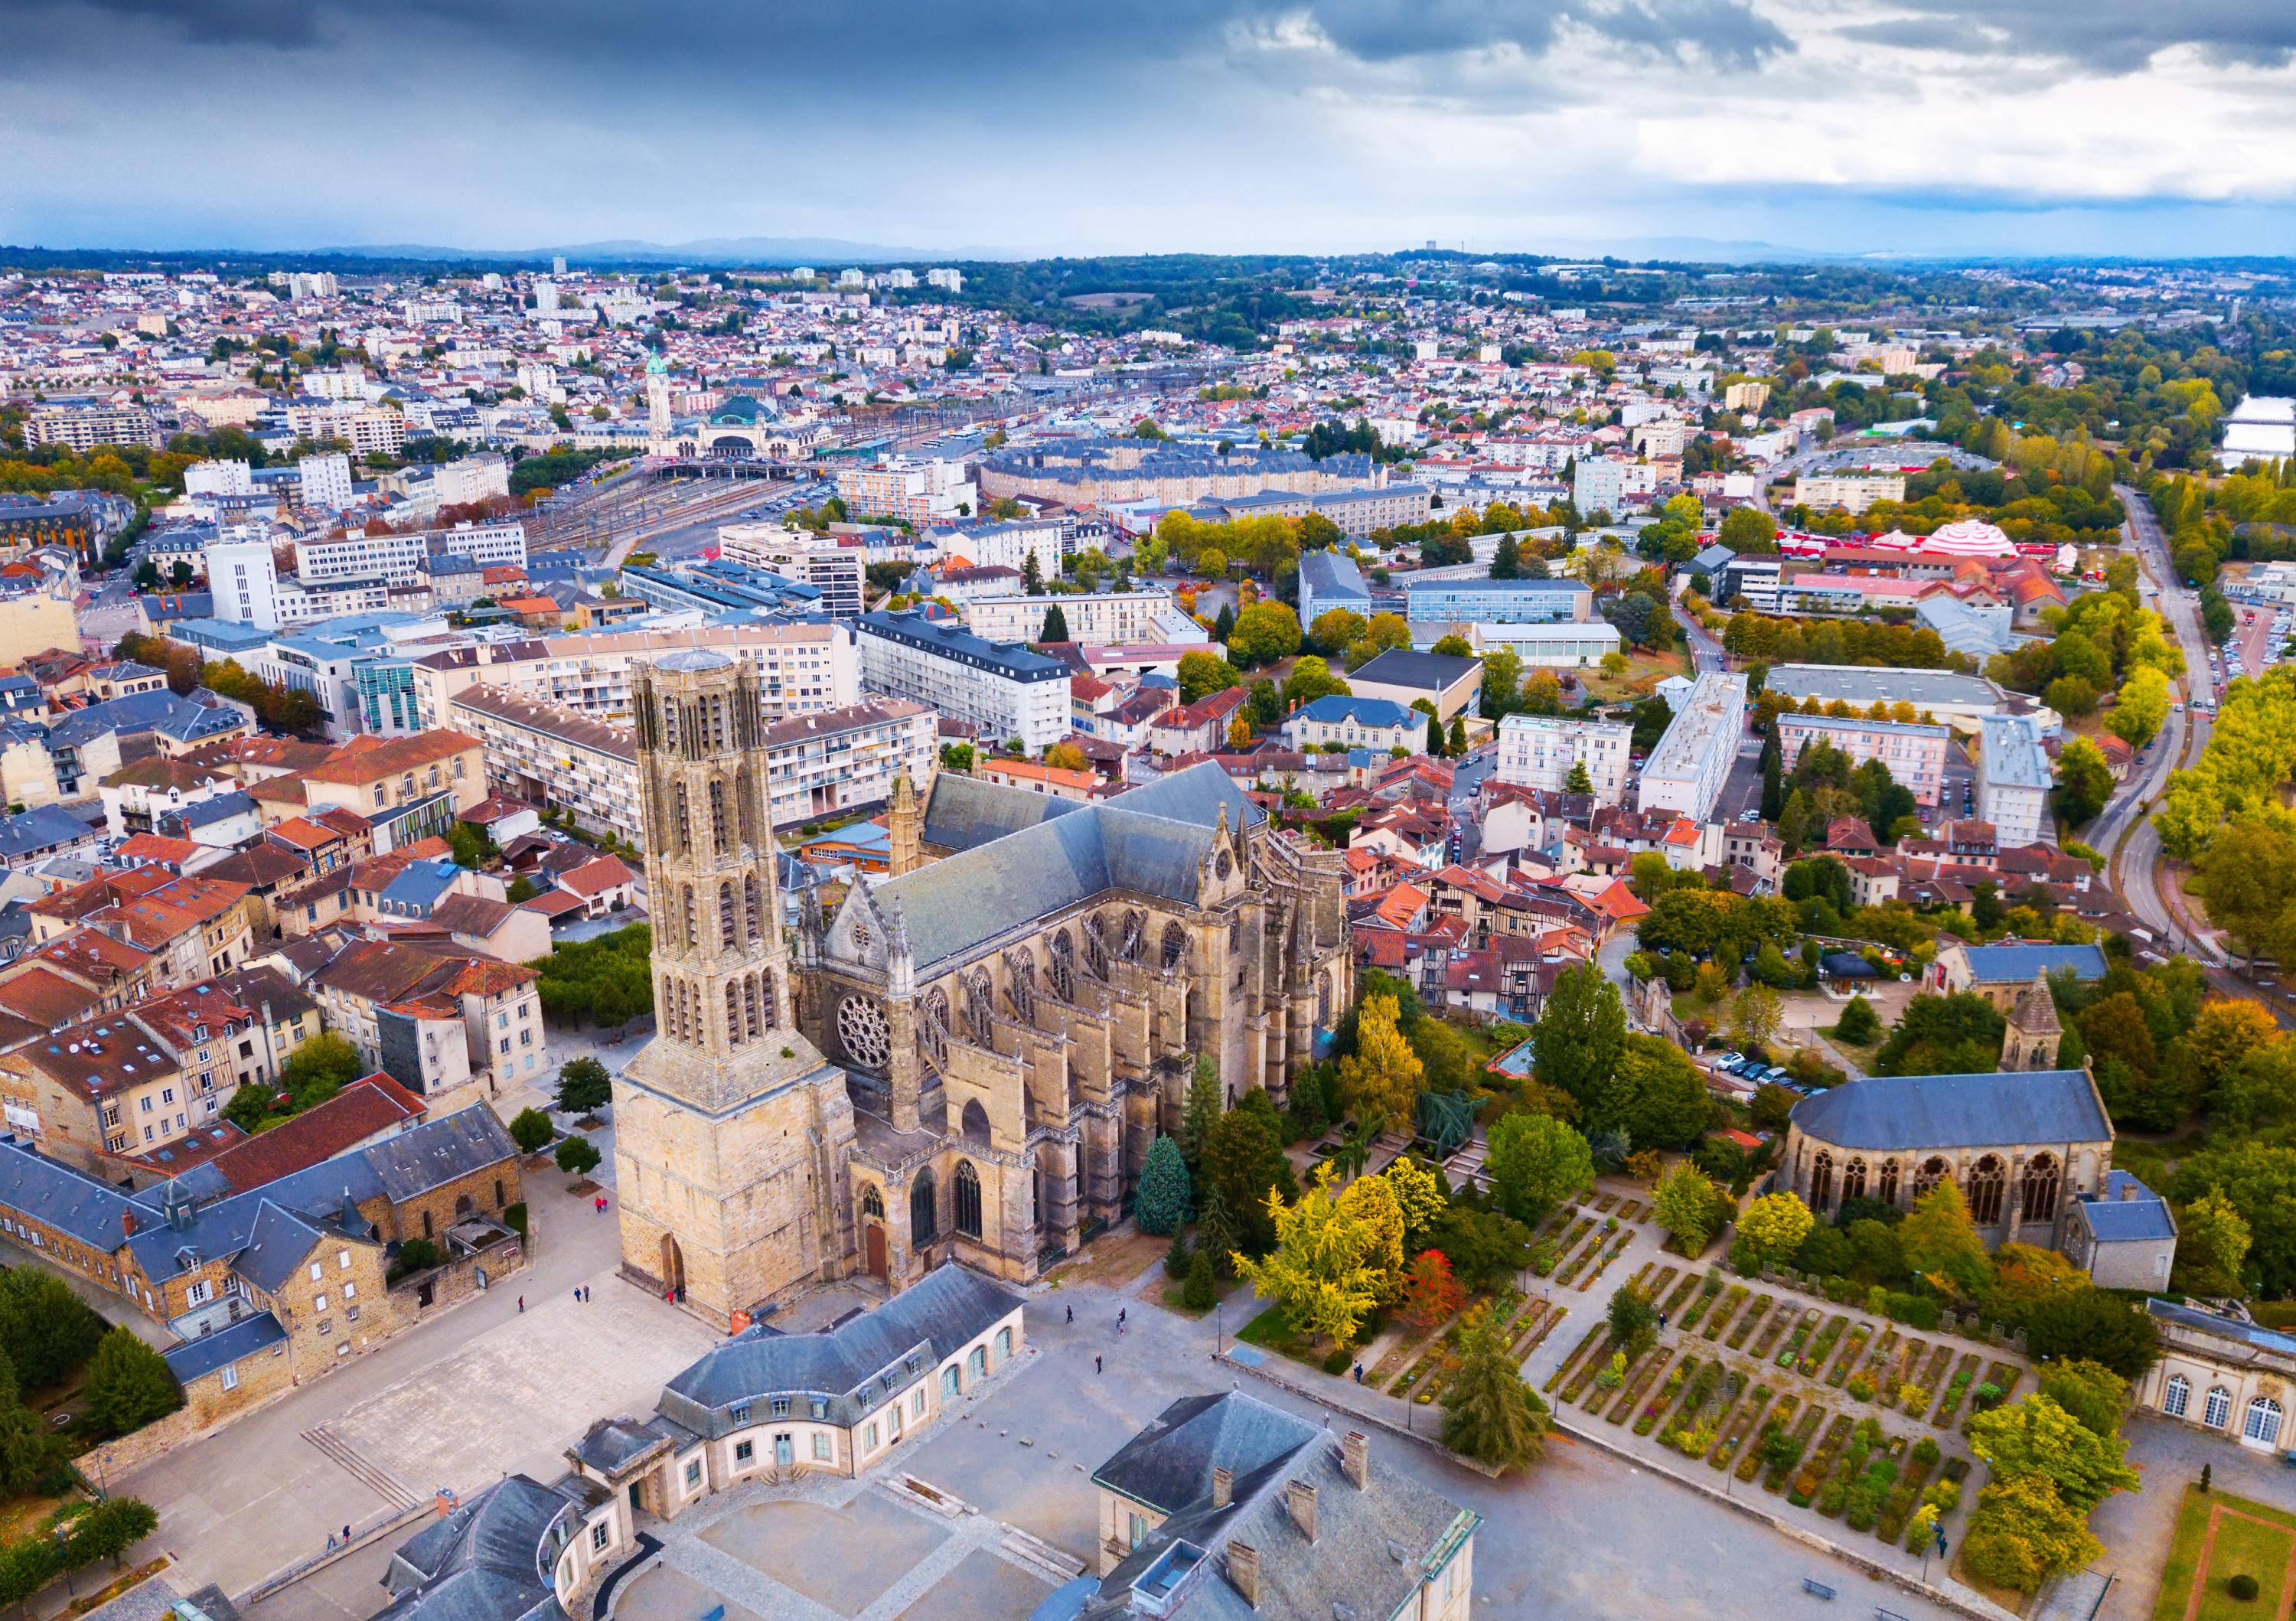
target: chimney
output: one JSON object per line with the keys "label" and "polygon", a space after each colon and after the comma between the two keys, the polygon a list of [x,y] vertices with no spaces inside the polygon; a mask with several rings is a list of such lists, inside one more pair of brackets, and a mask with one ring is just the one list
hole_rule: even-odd
{"label": "chimney", "polygon": [[1313,1543],[1316,1537],[1316,1488],[1313,1484],[1300,1480],[1287,1482],[1286,1504],[1290,1514],[1308,1541]]}
{"label": "chimney", "polygon": [[1232,1495],[1232,1470],[1222,1465],[1214,1469],[1212,1478],[1213,1507],[1217,1510],[1229,1507]]}
{"label": "chimney", "polygon": [[1366,1435],[1359,1431],[1349,1431],[1343,1437],[1341,1450],[1342,1469],[1350,1485],[1359,1491],[1368,1488],[1368,1445]]}
{"label": "chimney", "polygon": [[123,1236],[133,1236],[137,1230],[136,1216],[133,1211],[122,1212],[121,1222]]}
{"label": "chimney", "polygon": [[1228,1545],[1226,1559],[1228,1577],[1248,1607],[1257,1610],[1259,1573],[1257,1549],[1249,1543],[1233,1541]]}
{"label": "chimney", "polygon": [[2134,1177],[2124,1179],[2120,1189],[2119,1199],[2123,1201],[2134,1200],[2136,1191],[2136,1183]]}

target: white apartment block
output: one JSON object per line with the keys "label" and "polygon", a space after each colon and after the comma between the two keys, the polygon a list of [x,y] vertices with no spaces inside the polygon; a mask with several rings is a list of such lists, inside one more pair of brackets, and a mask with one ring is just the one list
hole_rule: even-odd
{"label": "white apartment block", "polygon": [[1709,672],[1701,675],[1646,762],[1638,785],[1637,810],[1669,810],[1702,823],[1709,819],[1738,752],[1747,702],[1748,679],[1743,674]]}
{"label": "white apartment block", "polygon": [[429,552],[422,534],[365,533],[316,540],[295,541],[296,576],[308,585],[340,581],[379,579],[390,584],[413,584],[420,580]]}
{"label": "white apartment block", "polygon": [[406,418],[401,411],[341,405],[294,405],[288,409],[289,428],[301,437],[316,440],[334,439],[348,443],[357,454],[381,453],[396,455],[405,447]]}
{"label": "white apartment block", "polygon": [[298,463],[299,487],[299,498],[303,507],[336,513],[348,508],[355,500],[354,482],[348,456],[340,452],[302,457]]}
{"label": "white apartment block", "polygon": [[2036,721],[2026,716],[1988,716],[1981,720],[1976,784],[1977,817],[1995,826],[1997,848],[2009,849],[2043,842],[2044,831],[2052,826],[2047,802],[2054,779]]}
{"label": "white apartment block", "polygon": [[871,466],[840,469],[836,476],[837,492],[850,517],[894,517],[917,524],[961,516],[978,509],[977,487],[964,479],[963,463],[937,458],[923,462],[896,457]]}
{"label": "white apartment block", "polygon": [[277,577],[272,544],[266,539],[236,539],[211,542],[205,551],[205,568],[213,597],[215,617],[221,620],[251,625],[263,629],[276,629],[280,624]]}
{"label": "white apartment block", "polygon": [[508,467],[504,458],[496,454],[484,454],[464,458],[437,468],[433,479],[433,488],[439,505],[469,504],[509,496]]}
{"label": "white apartment block", "polygon": [[1583,517],[1602,510],[1616,515],[1623,503],[1627,487],[1627,463],[1604,457],[1581,456],[1576,461],[1573,471],[1573,503]]}
{"label": "white apartment block", "polygon": [[1164,591],[1140,591],[1046,596],[1004,595],[974,599],[967,610],[967,626],[976,634],[993,642],[1039,642],[1049,609],[1060,608],[1070,641],[1097,645],[1147,644],[1208,644],[1210,635]]}
{"label": "white apartment block", "polygon": [[838,538],[774,524],[749,522],[719,527],[719,559],[811,585],[823,593],[823,610],[835,619],[857,618],[865,605],[864,587],[867,553],[863,544],[840,544]]}
{"label": "white apartment block", "polygon": [[196,463],[185,469],[184,475],[184,492],[187,495],[249,496],[254,494],[250,466],[247,462],[236,460],[211,460]]}
{"label": "white apartment block", "polygon": [[1496,774],[1498,782],[1555,792],[1564,791],[1574,765],[1585,766],[1595,803],[1603,807],[1617,805],[1624,799],[1632,748],[1632,727],[1623,723],[1553,716],[1508,715],[1499,723]]}
{"label": "white apartment block", "polygon": [[1784,769],[1792,771],[1808,743],[1820,738],[1849,757],[1854,767],[1878,758],[1888,767],[1895,782],[1909,790],[1921,806],[1935,808],[1940,798],[1951,732],[1944,725],[1805,715],[1784,711],[1775,721]]}
{"label": "white apartment block", "polygon": [[1902,475],[1804,475],[1797,478],[1792,502],[1821,512],[1839,507],[1854,516],[1863,513],[1878,501],[1903,502],[1906,481]]}
{"label": "white apartment block", "polygon": [[972,727],[986,744],[1016,739],[1033,755],[1067,736],[1071,729],[1068,667],[1020,645],[997,643],[910,611],[865,614],[857,626],[861,651],[863,684],[868,690],[916,701]]}
{"label": "white apartment block", "polygon": [[964,285],[963,271],[953,268],[932,268],[926,273],[925,279],[927,284],[953,292],[961,292]]}
{"label": "white apartment block", "polygon": [[521,520],[495,522],[462,522],[445,529],[428,530],[419,536],[427,553],[435,552],[471,560],[485,567],[525,567],[528,560],[526,532]]}
{"label": "white apartment block", "polygon": [[770,818],[778,829],[859,807],[889,802],[897,774],[905,765],[922,796],[938,760],[938,716],[922,703],[885,697],[841,709],[788,717],[769,725],[765,733]]}
{"label": "white apartment block", "polygon": [[855,638],[848,626],[823,624],[749,624],[680,631],[612,630],[462,646],[417,656],[410,665],[418,715],[425,729],[448,725],[448,708],[459,693],[480,684],[568,708],[588,717],[627,725],[631,719],[631,667],[680,647],[712,647],[746,661],[758,676],[763,710],[770,719],[849,707],[861,700],[860,661]]}
{"label": "white apartment block", "polygon": [[149,445],[157,449],[162,442],[152,413],[140,406],[58,404],[35,406],[26,424],[26,444],[32,447],[57,444],[83,454],[100,445]]}

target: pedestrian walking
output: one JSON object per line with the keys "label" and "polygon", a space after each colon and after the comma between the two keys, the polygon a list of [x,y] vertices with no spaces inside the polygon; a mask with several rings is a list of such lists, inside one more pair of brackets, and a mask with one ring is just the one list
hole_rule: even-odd
{"label": "pedestrian walking", "polygon": [[1119,1314],[1119,1323],[1120,1328],[1126,1323],[1128,1315],[1128,1308],[1120,1307]]}
{"label": "pedestrian walking", "polygon": [[347,1524],[343,1528],[341,1535],[344,1546],[348,1546],[352,1539],[351,1533],[351,1527]]}
{"label": "pedestrian walking", "polygon": [[1066,1307],[1066,1315],[1065,1320],[1067,1323],[1072,1325],[1074,1321],[1074,1313],[1072,1305]]}
{"label": "pedestrian walking", "polygon": [[523,1296],[520,1295],[517,1298],[517,1310],[519,1314],[522,1314],[524,1307]]}
{"label": "pedestrian walking", "polygon": [[1103,1372],[1103,1358],[1101,1355],[1095,1354],[1095,1360],[1096,1375]]}
{"label": "pedestrian walking", "polygon": [[336,1551],[338,1545],[336,1537],[331,1530],[327,1536],[327,1551],[331,1553]]}

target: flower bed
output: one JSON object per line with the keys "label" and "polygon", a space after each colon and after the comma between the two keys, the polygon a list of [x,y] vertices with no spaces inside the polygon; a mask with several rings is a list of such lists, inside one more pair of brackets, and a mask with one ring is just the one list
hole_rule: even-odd
{"label": "flower bed", "polygon": [[1592,1217],[1584,1217],[1571,1224],[1564,1236],[1556,1241],[1555,1252],[1558,1257],[1567,1259],[1595,1226]]}
{"label": "flower bed", "polygon": [[1566,1314],[1567,1308],[1554,1306],[1546,1300],[1534,1300],[1529,1303],[1519,1324],[1520,1335],[1513,1344],[1511,1352],[1519,1363],[1529,1356]]}
{"label": "flower bed", "polygon": [[1982,1359],[1978,1353],[1972,1352],[1962,1355],[1932,1420],[1933,1426],[1950,1429],[1976,1378]]}
{"label": "flower bed", "polygon": [[1640,1199],[1628,1198],[1620,1204],[1616,1213],[1621,1221],[1635,1221],[1644,1214],[1644,1207]]}
{"label": "flower bed", "polygon": [[1634,1234],[1629,1231],[1622,1229],[1611,1238],[1594,1266],[1575,1286],[1581,1291],[1588,1289],[1613,1261],[1632,1240]]}
{"label": "flower bed", "polygon": [[1695,1374],[1688,1382],[1678,1405],[1658,1432],[1660,1445],[1678,1450],[1677,1440],[1684,1431],[1697,1424],[1721,1387],[1726,1370],[1719,1359],[1709,1359],[1698,1366]]}
{"label": "flower bed", "polygon": [[[1885,1385],[1885,1374],[1898,1349],[1900,1340],[1898,1330],[1890,1325],[1871,1344],[1863,1366],[1851,1377],[1864,1379],[1874,1391],[1879,1392]],[[1870,1394],[1858,1399],[1874,1399]]]}
{"label": "flower bed", "polygon": [[1872,1324],[1859,1323],[1850,1330],[1841,1351],[1824,1378],[1824,1382],[1831,1387],[1838,1388],[1843,1386],[1852,1369],[1856,1367],[1873,1333]]}
{"label": "flower bed", "polygon": [[1704,1338],[1710,1341],[1718,1339],[1743,1305],[1751,1291],[1742,1284],[1732,1284],[1722,1303],[1709,1313],[1702,1332]]}
{"label": "flower bed", "polygon": [[1679,1275],[1679,1269],[1673,1265],[1647,1262],[1640,1276],[1647,1281],[1636,1284],[1645,1299],[1654,1303],[1661,1299],[1669,1287]]}
{"label": "flower bed", "polygon": [[1765,1294],[1755,1293],[1751,1305],[1731,1327],[1725,1344],[1733,1350],[1741,1348],[1753,1329],[1763,1320],[1772,1303],[1772,1298]]}
{"label": "flower bed", "polygon": [[1661,1349],[1656,1355],[1644,1357],[1605,1415],[1610,1423],[1621,1424],[1635,1412],[1636,1404],[1673,1359],[1671,1352]]}
{"label": "flower bed", "polygon": [[1670,1317],[1677,1315],[1698,1286],[1699,1274],[1686,1268],[1684,1274],[1673,1291],[1660,1306],[1660,1313]]}
{"label": "flower bed", "polygon": [[1552,1393],[1599,1342],[1606,1342],[1608,1338],[1607,1323],[1596,1322],[1575,1348],[1550,1374],[1542,1386],[1542,1391]]}
{"label": "flower bed", "polygon": [[1995,1360],[1988,1367],[1984,1377],[1970,1394],[1970,1419],[2008,1401],[2021,1379],[2023,1371],[2015,1363]]}
{"label": "flower bed", "polygon": [[1772,1392],[1767,1385],[1757,1385],[1744,1403],[1736,1407],[1720,1437],[1706,1457],[1710,1467],[1720,1470],[1730,1467],[1747,1436],[1755,1432],[1771,1399]]}
{"label": "flower bed", "polygon": [[1902,1346],[1896,1359],[1888,1368],[1881,1381],[1879,1404],[1885,1409],[1898,1408],[1903,1386],[1913,1379],[1921,1363],[1926,1347],[1923,1340],[1907,1340]]}
{"label": "flower bed", "polygon": [[[1806,1449],[1810,1439],[1825,1415],[1825,1409],[1813,1404],[1802,1412],[1790,1435]],[[1783,1490],[1793,1469],[1792,1464],[1782,1470],[1774,1464],[1768,1468],[1763,1481],[1764,1489],[1774,1494]]]}
{"label": "flower bed", "polygon": [[[1934,1397],[1953,1360],[1953,1349],[1950,1346],[1940,1344],[1932,1348],[1921,1373],[1915,1381]],[[1918,1420],[1924,1415],[1908,1412],[1908,1418]]]}
{"label": "flower bed", "polygon": [[1697,1359],[1685,1356],[1672,1367],[1660,1388],[1642,1408],[1634,1421],[1634,1432],[1639,1436],[1648,1436],[1665,1412],[1673,1405],[1684,1385],[1698,1368]]}
{"label": "flower bed", "polygon": [[1826,1321],[1823,1327],[1808,1344],[1796,1364],[1797,1371],[1805,1377],[1816,1378],[1849,1326],[1849,1318],[1837,1314]]}
{"label": "flower bed", "polygon": [[1686,1400],[1673,1444],[1677,1451],[1695,1461],[1719,1447],[1722,1432],[1748,1385],[1748,1375],[1737,1370],[1726,1370],[1720,1387],[1694,1414]]}
{"label": "flower bed", "polygon": [[1767,1321],[1751,1347],[1752,1354],[1759,1359],[1768,1359],[1780,1339],[1798,1320],[1798,1312],[1792,1301],[1782,1298],[1774,1298]]}
{"label": "flower bed", "polygon": [[1751,1482],[1769,1465],[1767,1452],[1772,1435],[1791,1433],[1788,1428],[1794,1420],[1802,1401],[1798,1394],[1789,1391],[1779,1398],[1775,1406],[1756,1430],[1752,1441],[1743,1448],[1734,1472],[1739,1482]]}
{"label": "flower bed", "polygon": [[1808,1507],[1819,1488],[1831,1473],[1843,1447],[1850,1438],[1855,1428],[1851,1420],[1845,1414],[1835,1418],[1828,1427],[1816,1454],[1795,1476],[1787,1495],[1788,1501],[1798,1507]]}
{"label": "flower bed", "polygon": [[1703,1279],[1697,1297],[1683,1313],[1678,1327],[1686,1335],[1710,1309],[1714,1302],[1724,1291],[1724,1277],[1718,1271],[1710,1271]]}
{"label": "flower bed", "polygon": [[1904,1461],[1902,1471],[1882,1507],[1874,1530],[1880,1539],[1895,1544],[1904,1535],[1906,1524],[1917,1504],[1923,1487],[1941,1458],[1936,1443],[1925,1437],[1913,1445]]}
{"label": "flower bed", "polygon": [[1601,1195],[1595,1202],[1595,1208],[1597,1212],[1607,1215],[1613,1211],[1619,1204],[1620,1196],[1615,1193],[1606,1193]]}
{"label": "flower bed", "polygon": [[1821,1320],[1821,1312],[1813,1306],[1802,1312],[1775,1360],[1778,1366],[1790,1369],[1798,1367],[1805,1347]]}

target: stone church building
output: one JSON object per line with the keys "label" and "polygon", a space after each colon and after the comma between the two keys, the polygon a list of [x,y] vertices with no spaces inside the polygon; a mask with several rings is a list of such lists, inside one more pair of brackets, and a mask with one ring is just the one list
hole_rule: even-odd
{"label": "stone church building", "polygon": [[756,675],[724,654],[689,649],[662,658],[635,679],[658,1033],[615,1085],[624,1270],[723,1322],[816,1280],[866,1273],[898,1290],[951,1257],[1001,1279],[1025,1281],[1120,1215],[1157,1131],[1174,1131],[1195,1054],[1211,1054],[1230,1100],[1263,1086],[1279,1101],[1354,990],[1337,856],[1297,848],[1210,762],[1101,803],[1078,803],[943,773],[922,802],[904,775],[888,817],[892,870],[825,910],[808,894],[793,948],[781,930]]}

